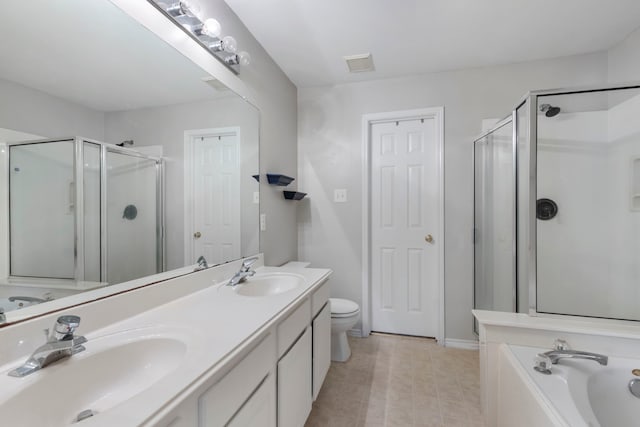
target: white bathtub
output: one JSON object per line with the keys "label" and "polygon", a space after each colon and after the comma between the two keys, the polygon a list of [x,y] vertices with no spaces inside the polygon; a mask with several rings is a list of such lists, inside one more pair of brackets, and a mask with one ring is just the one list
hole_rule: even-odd
{"label": "white bathtub", "polygon": [[592,360],[570,359],[563,359],[551,368],[553,374],[545,375],[533,370],[535,355],[550,350],[537,348],[511,345],[504,345],[502,349],[506,360],[515,361],[520,369],[526,373],[523,379],[529,379],[528,384],[532,392],[545,410],[552,412],[548,414],[550,419],[557,420],[553,423],[560,426],[581,427],[617,427],[640,426],[640,399],[632,395],[628,388],[628,383],[634,376],[631,371],[640,368],[640,359],[630,359],[609,357],[608,366],[602,366]]}

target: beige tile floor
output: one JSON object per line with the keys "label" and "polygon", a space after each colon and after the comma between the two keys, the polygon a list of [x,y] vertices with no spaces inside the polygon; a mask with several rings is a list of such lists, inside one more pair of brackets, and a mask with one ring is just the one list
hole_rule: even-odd
{"label": "beige tile floor", "polygon": [[305,427],[398,426],[484,427],[480,410],[479,371],[478,352],[440,347],[433,340],[427,339],[373,334],[367,338],[349,338],[353,356],[345,363],[333,362]]}

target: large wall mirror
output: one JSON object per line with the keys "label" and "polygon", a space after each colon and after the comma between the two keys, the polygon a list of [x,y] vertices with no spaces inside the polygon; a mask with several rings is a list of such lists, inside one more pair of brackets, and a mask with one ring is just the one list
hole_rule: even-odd
{"label": "large wall mirror", "polygon": [[11,12],[0,15],[0,88],[0,306],[8,323],[62,307],[61,300],[77,303],[79,294],[125,282],[147,284],[172,271],[177,275],[192,271],[197,259],[202,255],[211,266],[259,253],[259,180],[259,111],[107,0],[26,1],[12,3]]}

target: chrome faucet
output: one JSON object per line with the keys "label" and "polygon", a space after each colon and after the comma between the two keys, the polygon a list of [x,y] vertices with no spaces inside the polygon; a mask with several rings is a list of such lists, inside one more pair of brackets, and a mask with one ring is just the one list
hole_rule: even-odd
{"label": "chrome faucet", "polygon": [[250,268],[258,259],[258,257],[253,257],[247,259],[243,261],[241,268],[230,280],[227,284],[227,286],[235,286],[245,281],[249,277],[253,276],[256,272]]}
{"label": "chrome faucet", "polygon": [[84,344],[88,340],[83,336],[75,336],[74,333],[80,323],[80,316],[66,315],[58,318],[50,335],[49,330],[45,330],[47,337],[47,342],[36,349],[23,365],[9,372],[8,376],[19,377],[23,377],[39,370],[54,362],[85,350]]}
{"label": "chrome faucet", "polygon": [[534,370],[547,375],[552,373],[550,369],[551,365],[556,364],[562,359],[579,359],[592,360],[604,366],[608,365],[608,356],[590,352],[570,350],[565,340],[556,340],[553,350],[538,354],[535,363]]}
{"label": "chrome faucet", "polygon": [[201,255],[197,260],[197,265],[194,269],[194,271],[200,271],[208,268],[209,267],[207,262],[204,256]]}

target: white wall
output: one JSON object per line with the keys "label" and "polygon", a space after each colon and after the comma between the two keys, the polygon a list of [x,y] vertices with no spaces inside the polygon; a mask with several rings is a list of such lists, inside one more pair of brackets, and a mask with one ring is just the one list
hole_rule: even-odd
{"label": "white wall", "polygon": [[537,310],[543,312],[601,316],[608,312],[607,308],[608,302],[602,288],[603,284],[613,283],[614,273],[610,268],[612,257],[610,241],[613,227],[609,162],[610,150],[607,133],[607,113],[600,110],[576,113],[561,113],[551,119],[540,115],[538,120],[537,179],[537,199],[548,198],[556,202],[558,206],[557,216],[549,220],[537,220]]}
{"label": "white wall", "polygon": [[[473,221],[472,141],[480,133],[482,120],[488,117],[502,117],[509,113],[521,96],[529,90],[601,83],[607,80],[607,53],[597,53],[556,59],[493,67],[410,76],[399,78],[332,86],[298,89],[299,188],[308,193],[311,199],[299,207],[299,258],[335,270],[331,282],[333,296],[349,298],[361,303],[362,258],[361,253],[361,219],[363,214],[361,206],[361,119],[363,114],[435,106],[445,106],[445,264],[446,338],[475,339],[472,330],[472,246],[471,233]],[[348,203],[333,204],[334,188],[347,188],[349,197]]]}
{"label": "white wall", "polygon": [[615,46],[608,51],[608,68],[609,82],[615,83],[636,81],[640,81],[640,27],[633,32],[624,40],[616,46]]}
{"label": "white wall", "polygon": [[[221,23],[225,34],[231,34],[237,39],[239,48],[247,51],[251,54],[252,62],[250,66],[242,68],[239,77],[254,93],[257,106],[261,111],[260,122],[260,167],[263,180],[265,173],[282,173],[297,178],[297,89],[275,63],[223,0],[202,0],[203,15],[216,17]],[[260,211],[267,214],[267,230],[261,233],[260,240],[261,250],[265,253],[265,265],[279,265],[298,258],[298,239],[296,225],[296,210],[299,203],[284,200],[281,192],[264,186],[261,181]]]}
{"label": "white wall", "polygon": [[19,84],[0,78],[0,127],[47,137],[65,137],[77,135],[99,140],[104,139],[104,116],[102,112],[94,110]]}

